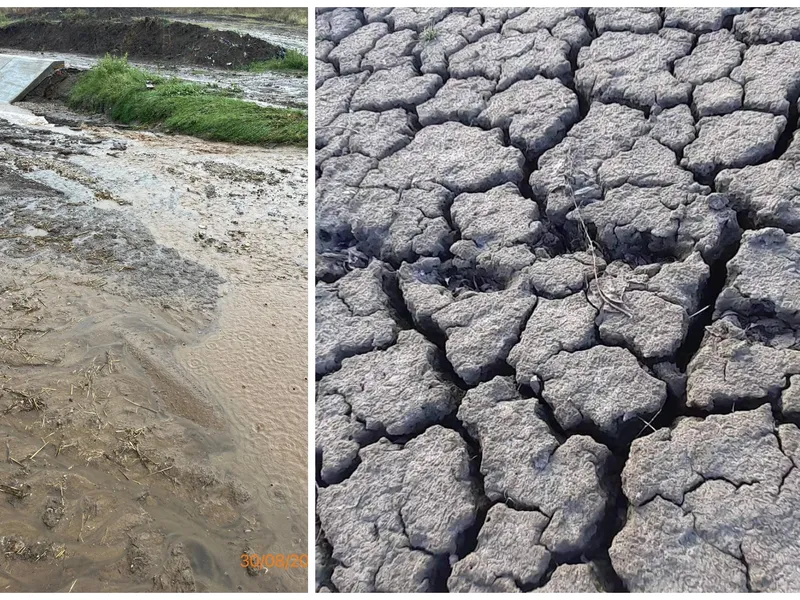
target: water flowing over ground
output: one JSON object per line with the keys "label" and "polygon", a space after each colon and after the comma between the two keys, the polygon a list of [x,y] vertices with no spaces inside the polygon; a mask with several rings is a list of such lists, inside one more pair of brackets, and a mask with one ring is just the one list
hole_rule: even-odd
{"label": "water flowing over ground", "polygon": [[[59,103],[24,102],[0,111],[0,452],[0,591],[306,591],[307,568],[245,569],[241,565],[241,553],[299,555],[307,554],[307,153],[303,149],[246,147],[114,126],[97,117],[74,114]],[[46,115],[58,114],[73,127],[52,125],[27,109]]]}

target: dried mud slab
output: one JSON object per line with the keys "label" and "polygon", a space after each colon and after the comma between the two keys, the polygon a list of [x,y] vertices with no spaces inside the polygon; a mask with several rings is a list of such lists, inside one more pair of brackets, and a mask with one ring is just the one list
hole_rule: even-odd
{"label": "dried mud slab", "polygon": [[416,331],[399,332],[396,344],[386,349],[343,359],[341,369],[320,380],[317,390],[318,397],[317,418],[320,425],[330,420],[340,424],[335,428],[322,428],[317,440],[317,451],[322,457],[323,479],[334,479],[351,467],[359,450],[359,439],[384,434],[395,436],[414,434],[444,419],[455,407],[458,396],[457,390],[436,368],[439,358],[437,348]]}
{"label": "dried mud slab", "polygon": [[461,233],[461,237],[450,246],[456,268],[468,270],[477,270],[498,281],[509,281],[517,271],[535,261],[535,255],[530,248],[541,240],[546,233],[536,203],[522,196],[515,185],[507,183],[483,193],[461,194],[454,199],[450,209],[451,220]]}
{"label": "dried mud slab", "polygon": [[528,159],[532,159],[556,144],[579,117],[578,100],[574,93],[562,84],[557,81],[538,76],[531,80],[520,81],[491,97],[485,108],[476,118],[477,125],[487,128],[499,127],[508,131],[511,143],[522,150]]}
{"label": "dried mud slab", "polygon": [[457,417],[482,447],[481,471],[484,477],[484,492],[491,502],[507,502],[520,509],[536,511],[546,518],[536,541],[550,553],[562,557],[576,557],[588,552],[597,543],[600,525],[613,498],[613,491],[605,487],[605,480],[612,468],[613,460],[609,449],[586,436],[572,436],[563,442],[546,422],[538,400],[521,398],[511,378],[497,377],[470,390],[461,402]]}
{"label": "dried mud slab", "polygon": [[[318,9],[320,23],[341,23],[318,41],[321,118],[343,130],[317,130],[317,286],[331,290],[384,273],[383,295],[362,299],[364,318],[329,318],[331,299],[321,296],[316,309],[327,336],[356,357],[343,359],[341,370],[317,374],[318,515],[336,525],[319,529],[327,567],[317,576],[318,591],[658,592],[797,591],[796,469],[800,419],[800,227],[797,110],[800,94],[800,12],[796,8],[549,8]],[[376,523],[370,543],[385,544],[384,526],[399,535],[390,501],[382,511],[363,495],[334,507],[323,500],[371,484],[388,496],[406,488],[366,466],[374,454],[438,436],[447,430],[466,452],[466,467],[427,466],[431,487],[460,473],[469,481],[472,504],[454,503],[458,519],[449,549],[409,556],[402,536],[374,560],[361,557],[356,534],[342,533],[345,521]],[[408,378],[409,360],[397,348],[412,339],[429,354],[419,383]],[[369,411],[330,390],[328,382],[346,371],[353,397],[369,396]],[[388,431],[373,417],[399,410],[417,425]],[[430,406],[430,395],[445,386],[449,400]]]}
{"label": "dried mud slab", "polygon": [[794,517],[800,497],[797,463],[797,442],[800,432],[795,425],[777,425],[768,406],[756,410],[682,420],[671,429],[663,429],[634,443],[622,476],[623,490],[630,503],[628,521],[609,549],[612,563],[631,591],[788,591],[797,589],[797,522]]}
{"label": "dried mud slab", "polygon": [[588,48],[582,48],[578,56],[578,69],[575,75],[577,88],[584,97],[606,103],[620,103],[642,108],[654,106],[666,108],[688,102],[691,86],[687,83],[678,81],[670,71],[670,65],[690,53],[694,36],[680,30],[665,29],[655,33],[635,33],[627,31],[611,31],[596,38]]}
{"label": "dried mud slab", "polygon": [[562,352],[547,360],[541,367],[543,386],[542,397],[553,409],[555,417],[563,429],[570,430],[588,427],[613,438],[624,440],[633,434],[629,422],[645,418],[644,423],[661,409],[666,399],[666,385],[643,370],[633,355],[625,349],[598,345],[586,350],[581,350],[571,353]]}
{"label": "dried mud slab", "polygon": [[756,163],[771,155],[786,125],[786,119],[781,116],[775,117],[771,115],[755,111],[737,111],[724,116],[703,118],[698,123],[699,133],[697,139],[686,147],[684,151],[685,167],[693,172],[701,179],[707,179],[722,169],[745,166]]}
{"label": "dried mud slab", "polygon": [[318,508],[320,522],[333,548],[332,557],[336,564],[331,580],[338,590],[344,592],[388,591],[402,588],[415,591],[431,591],[439,569],[456,555],[459,539],[474,522],[477,494],[470,477],[469,456],[466,445],[456,432],[436,425],[402,446],[384,439],[360,451],[361,464],[343,483],[320,490]]}
{"label": "dried mud slab", "polygon": [[541,543],[542,532],[547,523],[547,517],[536,511],[516,511],[503,504],[497,504],[489,510],[485,523],[479,534],[476,549],[465,558],[455,564],[448,580],[448,591],[456,593],[475,593],[518,592],[539,582],[545,574],[551,560],[551,555]]}
{"label": "dried mud slab", "polygon": [[227,68],[239,68],[253,61],[267,60],[284,56],[287,49],[250,35],[208,28],[188,23],[172,22],[156,17],[112,19],[99,19],[89,14],[83,18],[66,18],[60,22],[37,18],[30,18],[10,23],[3,36],[3,47],[35,51],[47,50],[88,54],[102,54],[103,50],[114,49],[115,53],[128,55],[132,58],[169,60],[182,63]]}
{"label": "dried mud slab", "polygon": [[592,593],[612,591],[593,565],[584,563],[564,564],[556,567],[547,583],[532,591],[542,593]]}
{"label": "dried mud slab", "polygon": [[317,306],[315,335],[316,359],[316,373],[325,374],[338,368],[344,358],[372,350],[385,348],[396,341],[398,328],[394,319],[390,299],[385,290],[385,280],[391,276],[388,270],[378,261],[373,261],[367,268],[352,272],[332,284],[318,283],[316,289],[316,302]]}
{"label": "dried mud slab", "polygon": [[361,184],[365,187],[385,187],[393,189],[410,189],[417,183],[428,182],[436,183],[455,193],[484,191],[506,182],[519,183],[522,177],[523,156],[518,150],[504,146],[502,133],[498,128],[488,131],[455,123],[447,123],[423,128],[409,144],[394,154],[380,161],[376,170],[368,173]]}

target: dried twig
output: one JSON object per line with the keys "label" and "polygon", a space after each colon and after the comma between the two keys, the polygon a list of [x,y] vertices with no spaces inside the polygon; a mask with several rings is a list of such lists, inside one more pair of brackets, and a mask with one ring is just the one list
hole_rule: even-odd
{"label": "dried twig", "polygon": [[655,433],[656,431],[655,427],[652,424],[655,419],[662,413],[663,407],[657,411],[649,421],[647,421],[639,415],[636,416],[645,424],[636,436],[637,439],[648,427]]}
{"label": "dried twig", "polygon": [[22,487],[15,487],[3,484],[0,484],[0,492],[6,493],[15,497],[21,499],[27,496],[27,495]]}
{"label": "dried twig", "polygon": [[174,467],[174,465],[170,465],[170,466],[164,468],[160,470],[148,474],[148,476],[158,474],[164,473],[167,471],[168,471]]}
{"label": "dried twig", "polygon": [[123,398],[125,401],[133,405],[138,407],[149,411],[155,414],[159,414],[157,413],[159,412],[149,407],[138,404],[126,398]]}
{"label": "dried twig", "polygon": [[634,317],[623,305],[623,301],[611,298],[602,288],[600,280],[600,273],[597,264],[597,252],[595,246],[581,212],[580,207],[577,202],[570,177],[573,170],[572,154],[568,153],[566,160],[564,178],[564,184],[565,190],[573,204],[592,259],[592,265],[596,289],[604,305],[606,304],[614,309],[630,318]]}
{"label": "dried twig", "polygon": [[706,305],[706,306],[702,308],[690,315],[689,314],[689,319],[691,319],[705,311],[712,307],[710,306],[712,305]]}
{"label": "dried twig", "polygon": [[41,447],[35,452],[30,456],[27,458],[30,460],[34,459],[36,455],[38,455],[40,451],[44,449],[46,446],[50,444],[50,442],[45,442],[43,446]]}
{"label": "dried twig", "polygon": [[0,391],[5,391],[18,398],[18,400],[3,410],[3,414],[8,414],[18,405],[20,405],[22,410],[27,411],[35,410],[42,411],[47,407],[40,394],[32,394],[25,391],[17,390],[3,386],[4,387],[0,387]]}
{"label": "dried twig", "polygon": [[86,516],[84,512],[81,515],[81,523],[79,532],[77,540],[79,543],[83,543],[82,537],[82,533],[84,525],[86,520]]}

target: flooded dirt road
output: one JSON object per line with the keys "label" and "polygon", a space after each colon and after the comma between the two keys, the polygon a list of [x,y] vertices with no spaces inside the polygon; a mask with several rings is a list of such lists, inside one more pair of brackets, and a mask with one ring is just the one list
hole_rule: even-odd
{"label": "flooded dirt road", "polygon": [[164,14],[165,18],[172,20],[195,24],[215,29],[228,30],[250,35],[280,46],[297,50],[308,55],[308,44],[307,27],[280,23],[250,18],[228,17],[214,17],[195,15],[174,15]]}
{"label": "flooded dirt road", "polygon": [[307,432],[306,151],[292,148],[260,149],[110,127],[54,128],[21,109],[0,113],[0,574],[0,591],[305,591],[307,568],[246,569],[240,566],[242,552],[288,556],[307,553]]}

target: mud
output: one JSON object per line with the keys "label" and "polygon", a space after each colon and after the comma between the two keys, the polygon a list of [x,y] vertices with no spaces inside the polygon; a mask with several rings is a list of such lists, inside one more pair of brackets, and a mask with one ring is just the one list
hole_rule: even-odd
{"label": "mud", "polygon": [[249,35],[286,48],[291,48],[308,54],[308,35],[307,28],[298,26],[273,22],[250,18],[241,18],[216,16],[212,17],[201,15],[163,15],[166,19],[182,22],[190,23],[214,29],[233,31]]}
{"label": "mud", "polygon": [[146,17],[141,19],[114,20],[90,18],[70,19],[54,22],[41,19],[28,19],[11,23],[0,30],[0,44],[6,47],[34,51],[80,52],[90,54],[112,53],[145,60],[157,58],[163,61],[226,68],[239,68],[255,61],[279,58],[285,55],[285,48],[245,34],[211,29],[190,23],[170,22],[160,18]]}
{"label": "mud", "polygon": [[[225,31],[233,31],[244,34],[287,48],[293,48],[307,53],[308,43],[307,27],[273,21],[255,16],[210,15],[189,13],[171,14],[163,11],[156,13],[151,8],[92,8],[91,16],[98,19],[119,19],[152,17],[156,16],[171,21],[184,22]],[[29,17],[47,20],[62,20],[66,18],[79,16],[81,9],[41,8],[29,9],[26,14]],[[87,8],[82,11],[88,12]]]}
{"label": "mud", "polygon": [[55,127],[20,108],[1,112],[0,130],[0,482],[0,589],[7,591],[303,591],[308,587],[306,569],[271,569],[253,573],[240,566],[242,551],[288,555],[307,553],[306,394],[306,153],[295,149],[266,150],[203,142],[192,138],[96,126]]}

